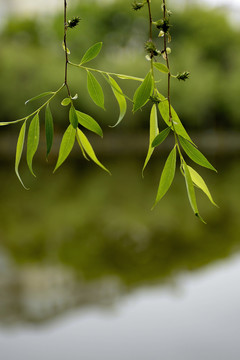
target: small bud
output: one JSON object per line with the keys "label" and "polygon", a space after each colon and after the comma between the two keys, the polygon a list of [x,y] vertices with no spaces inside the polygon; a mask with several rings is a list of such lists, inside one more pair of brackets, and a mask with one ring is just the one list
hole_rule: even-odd
{"label": "small bud", "polygon": [[152,56],[150,57],[156,56],[160,55],[159,54],[157,49],[154,43],[150,40],[145,43],[145,48],[147,52]]}
{"label": "small bud", "polygon": [[190,72],[186,71],[182,73],[178,73],[176,77],[179,81],[183,80],[181,81],[186,81],[189,77],[190,76]]}
{"label": "small bud", "polygon": [[168,33],[170,27],[169,20],[170,19],[165,18],[167,19],[162,19],[155,22],[154,23],[158,29],[163,31],[164,33]]}
{"label": "small bud", "polygon": [[171,48],[167,47],[166,49],[166,53],[169,54],[171,54]]}
{"label": "small bud", "polygon": [[163,30],[160,30],[158,37],[163,37],[164,35],[165,34]]}
{"label": "small bud", "polygon": [[171,10],[167,10],[167,16],[169,17],[173,14]]}
{"label": "small bud", "polygon": [[79,17],[76,17],[72,18],[72,19],[68,21],[67,26],[68,28],[72,28],[76,27],[79,23],[81,19]]}
{"label": "small bud", "polygon": [[157,104],[160,103],[160,100],[157,95],[152,95],[151,97],[150,95],[150,99],[153,103]]}
{"label": "small bud", "polygon": [[134,1],[132,4],[132,9],[136,11],[140,9],[145,5],[143,4],[145,3],[141,2]]}

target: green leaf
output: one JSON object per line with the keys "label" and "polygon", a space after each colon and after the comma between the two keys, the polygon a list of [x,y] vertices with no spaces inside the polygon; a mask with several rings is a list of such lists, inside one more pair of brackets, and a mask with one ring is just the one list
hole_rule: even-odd
{"label": "green leaf", "polygon": [[62,164],[66,159],[70,153],[73,147],[75,140],[76,128],[75,130],[71,124],[70,124],[66,130],[63,136],[60,147],[57,163],[53,172],[54,173]]}
{"label": "green leaf", "polygon": [[53,123],[53,119],[49,104],[46,106],[45,117],[45,130],[46,138],[47,152],[46,156],[47,158],[51,150],[53,142],[54,127]]}
{"label": "green leaf", "polygon": [[89,160],[89,159],[86,154],[84,150],[79,137],[77,133],[76,134],[77,141],[79,145],[79,146],[84,157],[88,162]]}
{"label": "green leaf", "polygon": [[196,199],[195,191],[192,179],[187,165],[184,160],[183,165],[184,175],[185,179],[188,196],[190,204],[195,215],[196,216],[204,223],[206,224],[205,222],[200,215],[198,209]]}
{"label": "green leaf", "polygon": [[188,141],[182,137],[180,136],[179,135],[179,140],[182,147],[188,156],[196,163],[202,166],[217,172],[217,170],[213,167],[202,153],[193,145]]}
{"label": "green leaf", "polygon": [[119,106],[120,112],[118,120],[114,126],[110,126],[113,127],[117,126],[120,122],[121,122],[125,115],[126,114],[127,106],[126,100],[120,87],[114,79],[109,75],[108,75],[112,90],[114,94]]}
{"label": "green leaf", "polygon": [[69,120],[74,129],[76,129],[78,125],[78,117],[75,109],[73,105],[70,107],[69,114]]}
{"label": "green leaf", "polygon": [[205,193],[211,202],[214,206],[218,207],[218,206],[214,201],[208,188],[204,180],[203,179],[192,167],[188,166],[188,169],[192,180],[195,185]]}
{"label": "green leaf", "polygon": [[158,125],[157,110],[155,103],[152,107],[150,117],[150,125],[149,142],[149,146],[148,151],[144,164],[142,171],[142,177],[143,175],[144,170],[148,163],[154,150],[155,149],[151,146],[153,141],[157,135],[159,131],[158,129]]}
{"label": "green leaf", "polygon": [[35,176],[35,175],[32,168],[32,161],[35,154],[37,150],[39,142],[39,134],[40,130],[39,125],[39,116],[37,113],[32,120],[30,124],[28,132],[27,147],[27,162],[29,169],[33,176]]}
{"label": "green leaf", "polygon": [[173,126],[174,123],[174,128],[177,134],[180,135],[186,139],[193,143],[191,139],[187,133],[180,120],[177,114],[171,105],[171,111],[173,124],[169,121],[169,103],[168,101],[162,94],[158,93],[158,96],[161,101],[158,106],[162,117],[166,124],[173,130]]}
{"label": "green leaf", "polygon": [[135,112],[147,103],[152,92],[154,84],[153,85],[153,80],[151,72],[149,72],[142,83],[137,89],[134,95],[133,101],[134,103],[133,108],[133,112]]}
{"label": "green leaf", "polygon": [[67,47],[66,49],[64,42],[62,42],[62,46],[65,53],[66,50],[68,55],[69,53],[69,56],[71,52],[70,51]]}
{"label": "green leaf", "polygon": [[158,189],[157,195],[154,206],[153,207],[157,206],[156,205],[168,191],[171,185],[175,175],[176,163],[176,147],[174,147],[170,153],[167,159],[162,172]]}
{"label": "green leaf", "polygon": [[111,174],[107,168],[103,166],[101,162],[97,159],[96,155],[89,141],[82,131],[78,128],[77,129],[77,135],[78,139],[80,142],[84,150],[89,157],[99,166],[110,174]]}
{"label": "green leaf", "polygon": [[25,103],[25,105],[28,103],[44,97],[54,94],[54,92],[46,92],[42,93],[30,99],[28,99]]}
{"label": "green leaf", "polygon": [[158,70],[163,73],[169,73],[169,69],[164,64],[158,63],[153,63],[153,64],[157,70]]}
{"label": "green leaf", "polygon": [[81,65],[87,62],[88,62],[96,57],[99,53],[102,47],[102,42],[99,42],[95,44],[88,49],[82,58],[80,64]]}
{"label": "green leaf", "polygon": [[103,137],[103,133],[101,128],[97,122],[89,115],[81,112],[80,111],[76,111],[78,119],[79,124],[86,128],[87,129],[93,132],[102,137]]}
{"label": "green leaf", "polygon": [[131,80],[143,82],[144,80],[145,79],[141,78],[125,75],[121,74],[116,74],[117,77],[124,80]]}
{"label": "green leaf", "polygon": [[166,128],[157,135],[154,139],[151,146],[154,147],[158,146],[159,145],[166,139],[169,134],[171,130],[169,126],[168,128]]}
{"label": "green leaf", "polygon": [[15,172],[17,176],[23,187],[27,190],[28,190],[23,183],[23,182],[19,174],[19,166],[22,155],[24,143],[25,138],[26,126],[26,119],[21,127],[17,143],[16,150],[15,167]]}
{"label": "green leaf", "polygon": [[87,79],[87,85],[89,94],[96,105],[97,105],[105,110],[104,105],[104,96],[103,91],[101,86],[92,73],[88,71],[87,74],[88,74]]}
{"label": "green leaf", "polygon": [[64,99],[63,99],[61,103],[62,106],[67,106],[71,103],[71,99],[68,97]]}
{"label": "green leaf", "polygon": [[21,122],[27,120],[27,118],[22,118],[24,119],[19,119],[14,121],[8,122],[0,122],[0,126],[3,126],[15,124],[19,122]]}

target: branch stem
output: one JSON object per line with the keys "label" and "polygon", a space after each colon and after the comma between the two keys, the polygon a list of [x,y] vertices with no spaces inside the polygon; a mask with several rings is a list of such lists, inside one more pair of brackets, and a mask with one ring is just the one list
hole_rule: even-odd
{"label": "branch stem", "polygon": [[64,42],[65,60],[65,76],[64,83],[67,89],[68,95],[71,99],[70,87],[69,89],[68,80],[68,65],[69,61],[68,56],[67,37],[68,24],[67,23],[67,0],[64,0],[64,37],[63,44]]}

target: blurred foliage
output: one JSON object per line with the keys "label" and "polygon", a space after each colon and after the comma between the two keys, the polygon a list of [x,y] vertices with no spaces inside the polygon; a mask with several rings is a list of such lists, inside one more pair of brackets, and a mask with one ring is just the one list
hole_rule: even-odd
{"label": "blurred foliage", "polygon": [[[171,19],[173,25],[171,31],[173,40],[170,45],[172,49],[171,61],[173,73],[186,70],[191,72],[190,80],[185,83],[173,82],[172,89],[174,106],[188,128],[239,128],[240,109],[238,105],[238,98],[240,91],[240,41],[239,30],[234,29],[227,19],[226,15],[214,10],[207,10],[197,7],[191,7],[183,12],[174,12]],[[35,109],[34,104],[29,104],[26,109],[23,105],[25,100],[41,92],[56,89],[63,81],[64,54],[61,47],[63,33],[62,26],[62,14],[53,16],[26,18],[9,18],[1,34],[1,43],[0,74],[3,85],[0,90],[0,121],[11,121]],[[144,43],[147,39],[148,28],[146,11],[132,12],[130,1],[127,7],[125,1],[120,0],[113,3],[106,4],[94,1],[84,2],[69,8],[69,17],[80,16],[81,20],[80,25],[69,33],[69,43],[72,61],[78,63],[85,50],[95,42],[103,41],[104,45],[102,53],[91,65],[106,70],[139,76],[143,76],[148,70],[148,64],[145,58]],[[86,90],[86,74],[78,69],[71,69],[70,81],[73,91],[79,93],[78,109],[86,111],[106,125],[112,124],[116,121],[118,108],[110,89],[105,87],[107,112],[101,111],[91,102]],[[139,127],[139,119],[142,127],[147,126],[146,112],[142,111],[133,116],[129,105],[128,115],[120,126],[124,129],[129,126]],[[60,105],[60,101],[56,101],[53,111],[60,125],[66,120],[65,111]],[[136,83],[119,80],[125,92],[132,97]],[[163,93],[166,91],[166,79],[162,76]],[[159,14],[159,9],[153,3],[153,14]]]}

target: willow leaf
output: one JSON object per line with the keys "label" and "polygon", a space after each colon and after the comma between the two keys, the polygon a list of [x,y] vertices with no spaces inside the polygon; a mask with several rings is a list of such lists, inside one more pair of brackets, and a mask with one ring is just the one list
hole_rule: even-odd
{"label": "willow leaf", "polygon": [[42,93],[30,99],[28,99],[25,103],[25,105],[28,103],[44,97],[54,94],[54,92],[46,92]]}
{"label": "willow leaf", "polygon": [[78,132],[76,132],[76,135],[77,141],[81,150],[83,156],[88,162],[89,160],[89,158],[88,158],[84,149],[82,145],[79,137]]}
{"label": "willow leaf", "polygon": [[82,58],[80,64],[81,65],[90,61],[96,57],[99,53],[102,47],[102,42],[99,42],[95,44],[88,49]]}
{"label": "willow leaf", "polygon": [[217,172],[217,170],[213,167],[202,153],[193,145],[188,141],[182,137],[180,136],[179,135],[179,140],[182,147],[188,156],[196,163],[202,166]]}
{"label": "willow leaf", "polygon": [[47,104],[45,112],[45,129],[46,139],[47,151],[46,156],[47,158],[51,150],[53,142],[54,127],[53,123],[53,119],[49,104]]}
{"label": "willow leaf", "polygon": [[120,111],[119,117],[115,125],[110,127],[114,127],[116,126],[121,122],[125,115],[126,114],[127,106],[126,100],[120,87],[114,79],[109,75],[109,79],[111,86],[113,92],[118,103]]}
{"label": "willow leaf", "polygon": [[195,191],[192,179],[187,165],[184,160],[183,165],[184,175],[185,179],[188,196],[190,204],[195,215],[196,216],[204,223],[206,224],[205,222],[200,215],[198,209],[196,199]]}
{"label": "willow leaf", "polygon": [[29,189],[27,188],[26,188],[19,174],[19,166],[22,155],[24,143],[25,138],[26,126],[26,119],[21,127],[20,132],[18,138],[16,149],[15,166],[15,172],[17,176],[23,187],[27,190]]}
{"label": "willow leaf", "polygon": [[92,73],[88,71],[87,74],[88,74],[87,79],[87,85],[89,94],[96,105],[97,105],[105,110],[104,105],[104,96],[103,91],[101,86]]}
{"label": "willow leaf", "polygon": [[169,73],[169,69],[164,64],[158,63],[153,63],[154,67],[158,70],[163,73]]}
{"label": "willow leaf", "polygon": [[188,166],[188,169],[192,180],[194,184],[206,194],[210,201],[214,206],[218,207],[218,206],[214,201],[210,192],[204,180],[192,167]]}
{"label": "willow leaf", "polygon": [[24,119],[19,119],[14,121],[8,122],[0,122],[0,126],[5,126],[15,124],[19,122],[21,122],[27,120],[27,118],[22,118]]}
{"label": "willow leaf", "polygon": [[63,106],[67,106],[71,103],[71,99],[68,97],[66,98],[65,98],[61,101],[61,105]]}
{"label": "willow leaf", "polygon": [[142,78],[131,76],[120,74],[116,74],[116,75],[119,79],[128,80],[132,80],[142,82],[145,80]]}
{"label": "willow leaf", "polygon": [[74,129],[76,129],[78,125],[78,117],[75,109],[73,105],[70,107],[69,114],[69,120]]}
{"label": "willow leaf", "polygon": [[166,139],[169,134],[171,130],[169,127],[165,129],[158,134],[154,139],[152,143],[152,147],[155,147],[159,145]]}
{"label": "willow leaf", "polygon": [[151,72],[149,72],[142,83],[137,89],[134,95],[133,101],[134,103],[133,108],[133,112],[135,112],[146,104],[148,101],[152,92],[154,84],[153,85],[153,80]]}
{"label": "willow leaf", "polygon": [[55,172],[62,164],[66,159],[70,153],[73,147],[75,139],[76,129],[75,130],[71,124],[70,124],[66,130],[63,136],[60,147],[59,152],[57,163],[53,172]]}
{"label": "willow leaf", "polygon": [[158,125],[157,110],[155,103],[152,107],[150,117],[150,123],[149,142],[149,146],[147,154],[142,171],[142,177],[145,168],[147,165],[151,157],[154,150],[153,146],[152,148],[152,143],[159,131],[158,129]]}
{"label": "willow leaf", "polygon": [[89,157],[93,161],[99,166],[110,174],[111,174],[107,168],[103,166],[103,165],[98,159],[89,141],[82,131],[78,128],[77,129],[77,135],[82,146],[84,150]]}
{"label": "willow leaf", "polygon": [[35,176],[35,175],[32,168],[32,164],[33,158],[37,150],[39,142],[39,131],[40,133],[39,124],[39,116],[37,113],[32,120],[30,124],[28,132],[27,147],[27,162],[29,169],[33,176]]}
{"label": "willow leaf", "polygon": [[156,205],[168,191],[171,185],[175,175],[176,163],[176,147],[174,147],[170,153],[167,159],[162,172],[158,189],[157,195],[154,206],[153,207],[157,206]]}
{"label": "willow leaf", "polygon": [[79,124],[86,128],[87,129],[93,132],[102,137],[103,137],[103,133],[101,128],[97,122],[89,115],[84,113],[77,110],[76,111],[77,115]]}

